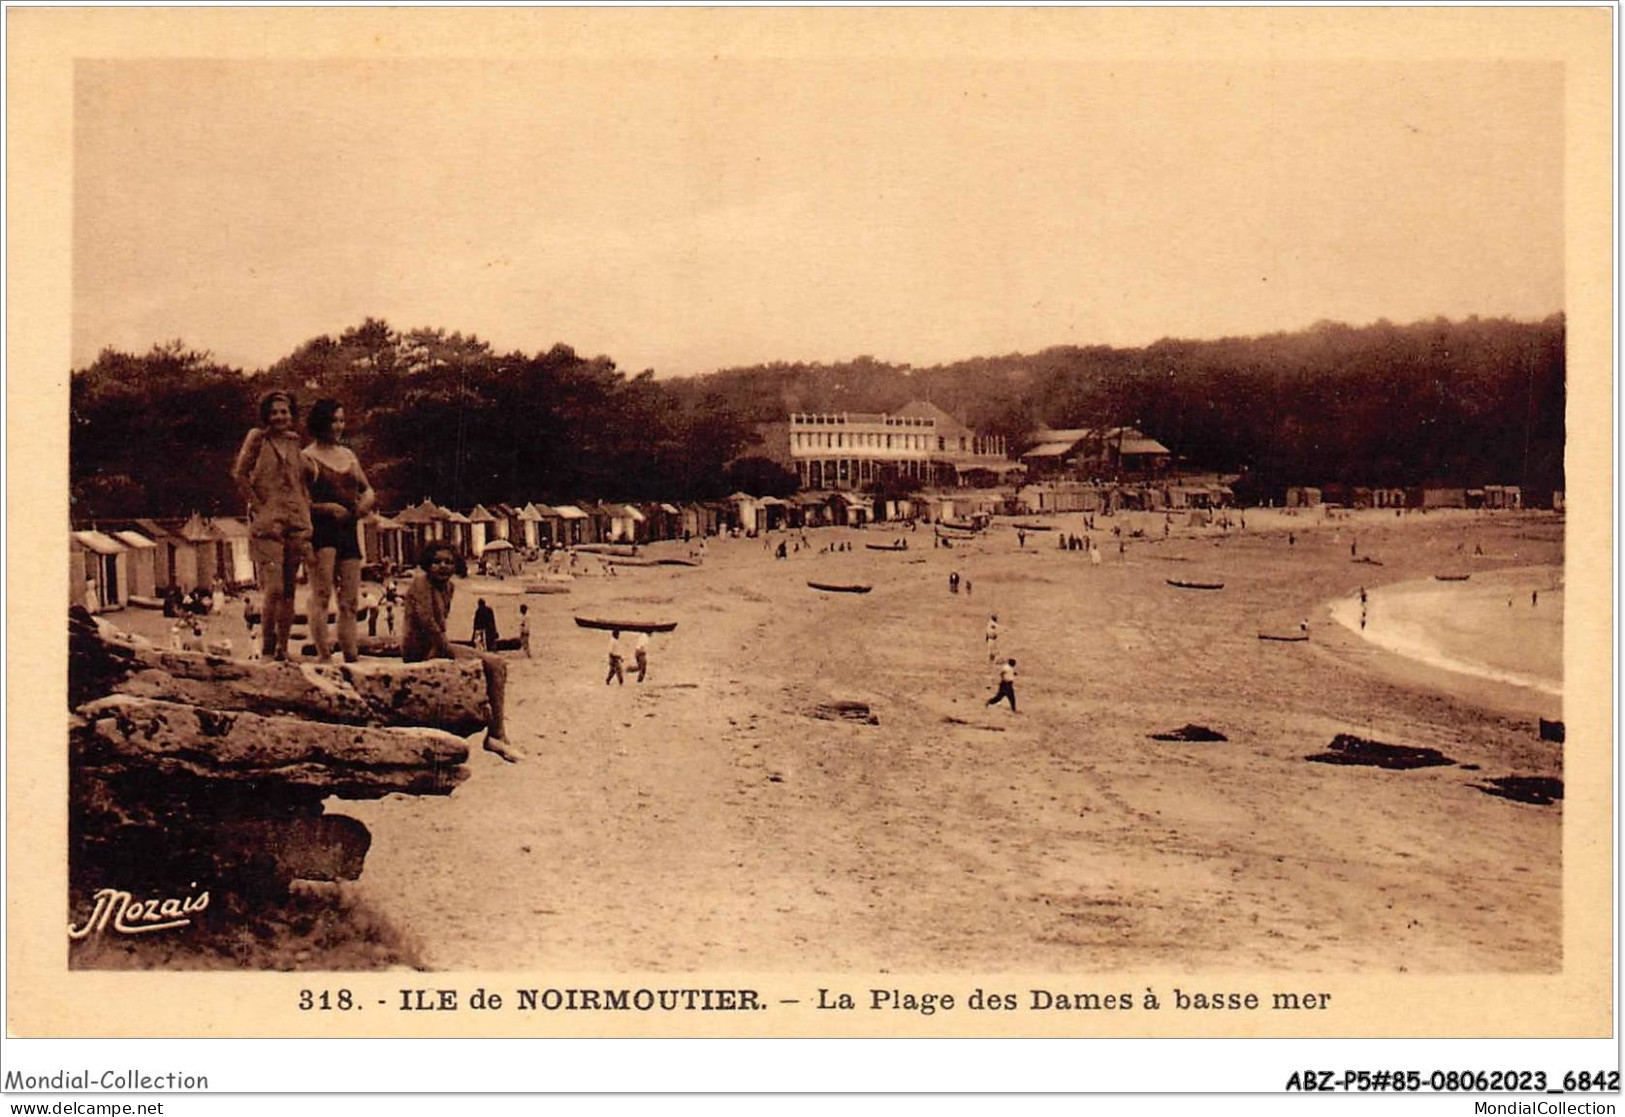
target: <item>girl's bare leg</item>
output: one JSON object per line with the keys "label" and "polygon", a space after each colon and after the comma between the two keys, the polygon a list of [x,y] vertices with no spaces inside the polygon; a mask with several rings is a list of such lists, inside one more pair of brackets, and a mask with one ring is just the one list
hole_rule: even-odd
{"label": "girl's bare leg", "polygon": [[315,646],[318,660],[325,662],[330,658],[332,650],[331,638],[327,623],[327,616],[333,593],[334,572],[337,552],[332,548],[323,548],[315,553],[316,560],[311,570],[311,592],[308,604],[309,628]]}
{"label": "girl's bare leg", "polygon": [[356,559],[346,559],[337,564],[338,623],[338,639],[346,662],[356,662],[358,658],[358,641],[357,618],[360,590],[360,561]]}

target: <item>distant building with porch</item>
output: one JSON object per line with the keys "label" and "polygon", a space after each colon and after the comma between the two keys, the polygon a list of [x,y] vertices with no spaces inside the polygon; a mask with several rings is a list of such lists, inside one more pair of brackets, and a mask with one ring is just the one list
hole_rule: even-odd
{"label": "distant building with porch", "polygon": [[1068,477],[1095,479],[1127,479],[1157,477],[1166,472],[1173,456],[1167,447],[1133,427],[1120,426],[1107,428],[1040,429],[1035,436],[1035,444],[1020,456],[1027,468],[1032,479]]}
{"label": "distant building with porch", "polygon": [[1001,477],[1017,469],[1008,458],[1003,437],[980,435],[935,404],[916,400],[892,412],[795,412],[786,421],[762,424],[757,428],[764,445],[759,453],[795,473],[802,490],[846,490],[862,488],[889,475],[911,479],[930,486],[957,487],[979,472]]}

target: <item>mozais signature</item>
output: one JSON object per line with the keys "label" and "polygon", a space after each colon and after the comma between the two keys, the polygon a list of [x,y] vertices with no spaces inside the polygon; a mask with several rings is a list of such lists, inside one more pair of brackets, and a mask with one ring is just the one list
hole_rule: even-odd
{"label": "mozais signature", "polygon": [[70,940],[79,940],[105,932],[110,925],[116,932],[132,935],[179,928],[191,924],[193,915],[207,909],[210,897],[207,890],[180,898],[137,899],[129,892],[121,889],[103,888],[94,893],[92,911],[84,924],[76,927],[71,922],[67,932]]}

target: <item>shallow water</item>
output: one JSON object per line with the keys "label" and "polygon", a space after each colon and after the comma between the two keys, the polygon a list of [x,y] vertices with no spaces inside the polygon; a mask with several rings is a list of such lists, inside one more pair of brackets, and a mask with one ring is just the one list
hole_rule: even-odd
{"label": "shallow water", "polygon": [[1432,579],[1368,589],[1366,624],[1362,630],[1358,597],[1339,599],[1330,605],[1333,619],[1380,648],[1431,666],[1561,696],[1563,669],[1563,594],[1560,569],[1539,567],[1474,573],[1467,582],[1443,582]]}

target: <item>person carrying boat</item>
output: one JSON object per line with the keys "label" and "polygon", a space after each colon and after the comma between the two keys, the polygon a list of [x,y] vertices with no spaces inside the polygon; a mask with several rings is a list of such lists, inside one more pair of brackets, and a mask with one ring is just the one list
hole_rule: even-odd
{"label": "person carrying boat", "polygon": [[435,541],[427,546],[420,557],[420,571],[414,576],[405,596],[402,659],[407,663],[439,659],[479,659],[483,668],[491,718],[483,748],[514,764],[523,758],[523,752],[508,742],[505,726],[506,664],[498,655],[452,644],[446,628],[454,592],[452,581],[457,559],[451,545]]}

